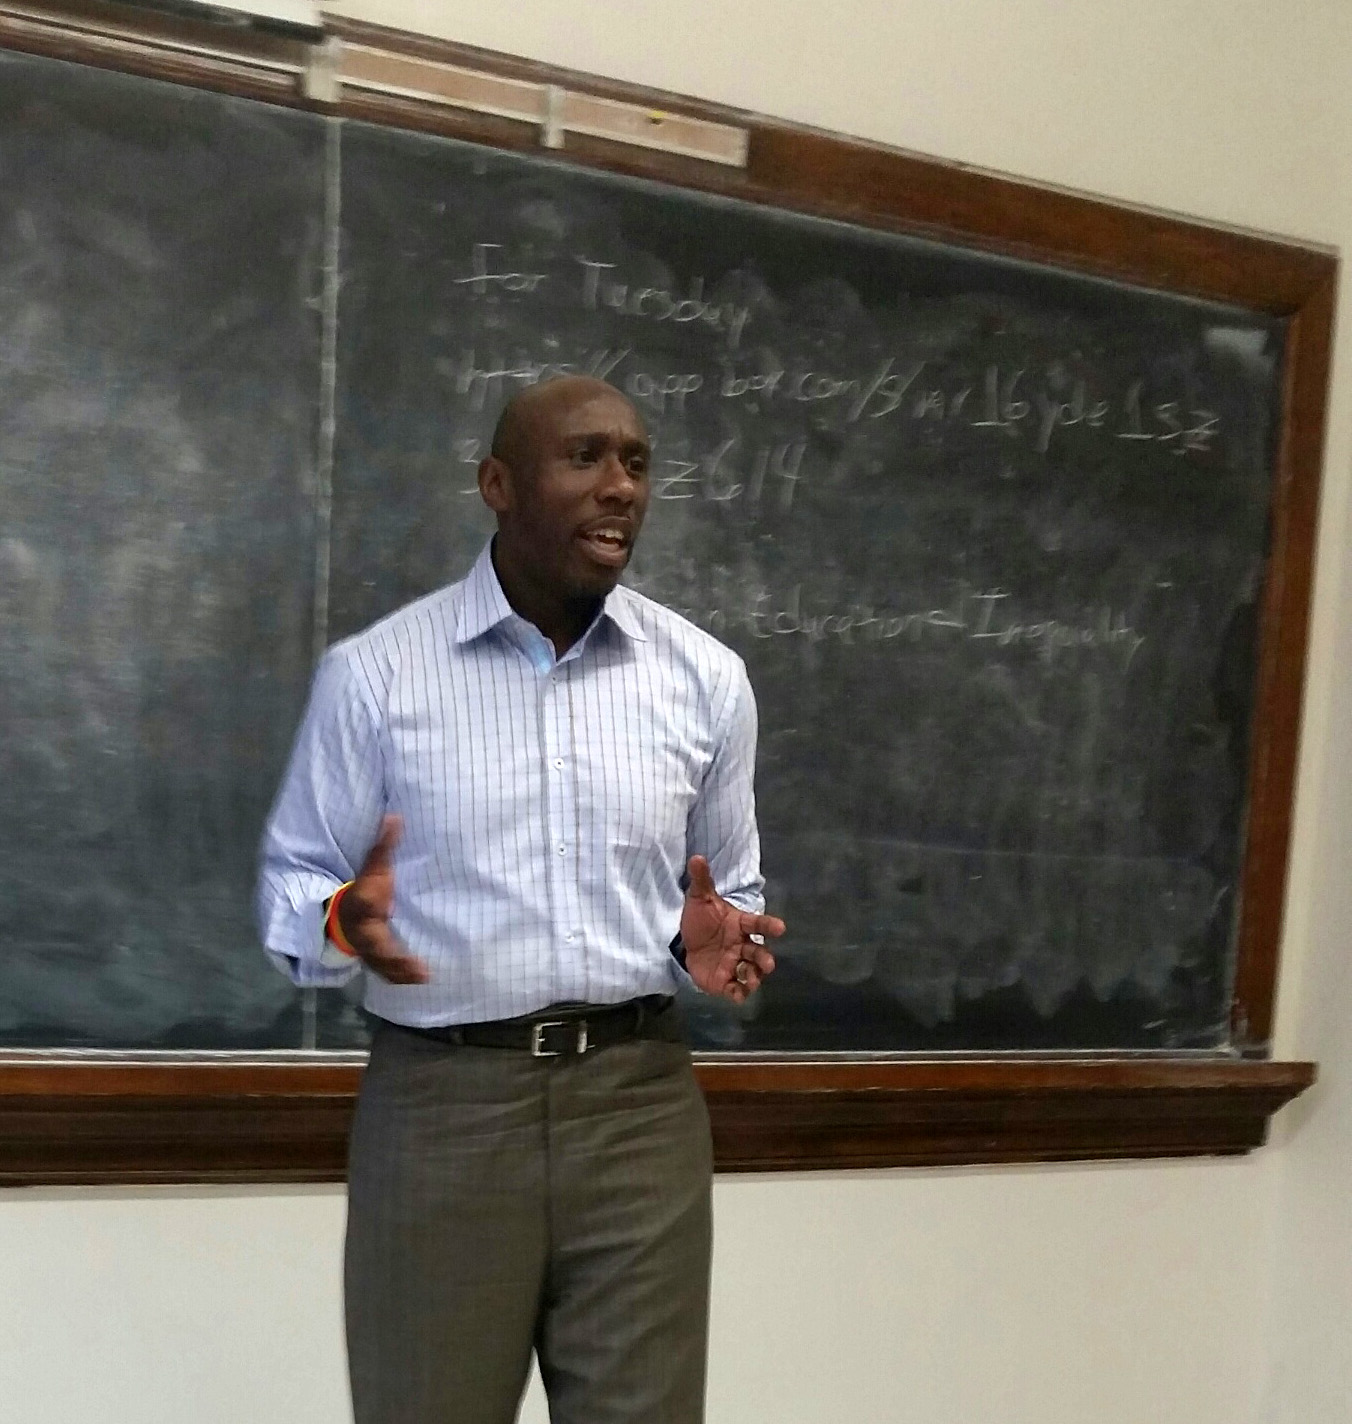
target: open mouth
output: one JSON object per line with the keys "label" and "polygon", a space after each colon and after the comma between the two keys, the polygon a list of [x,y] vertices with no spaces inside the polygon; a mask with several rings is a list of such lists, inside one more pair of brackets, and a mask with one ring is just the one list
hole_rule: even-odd
{"label": "open mouth", "polygon": [[615,527],[599,526],[582,531],[579,536],[593,558],[609,567],[623,567],[628,558],[630,546],[630,535],[625,531]]}

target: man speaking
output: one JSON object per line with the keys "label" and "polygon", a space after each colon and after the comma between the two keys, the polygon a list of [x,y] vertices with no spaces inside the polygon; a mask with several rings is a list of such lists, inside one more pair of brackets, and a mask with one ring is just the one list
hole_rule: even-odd
{"label": "man speaking", "polygon": [[741,1003],[775,966],[762,941],[785,930],[763,907],[753,789],[757,717],[740,658],[674,613],[620,585],[650,497],[648,436],[633,405],[602,381],[569,377],[531,388],[508,403],[478,479],[498,532],[464,580],[411,604],[325,654],[264,841],[258,906],[266,948],[299,985],[338,985],[365,966],[364,1000],[375,1030],[352,1133],[345,1280],[348,1355],[356,1424],[512,1424],[536,1350],[554,1424],[696,1424],[703,1416],[709,1280],[711,1155],[708,1120],[671,1004],[682,981]]}

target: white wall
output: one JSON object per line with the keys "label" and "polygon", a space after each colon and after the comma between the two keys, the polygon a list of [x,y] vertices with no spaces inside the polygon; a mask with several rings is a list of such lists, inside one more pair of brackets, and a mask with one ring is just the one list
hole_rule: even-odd
{"label": "white wall", "polygon": [[[735,1178],[718,1182],[715,1307],[710,1390],[712,1424],[1217,1424],[1251,1420],[1264,1357],[1256,1327],[1266,1286],[1264,1169],[1245,1161],[1144,1167]],[[0,1419],[29,1424],[335,1424],[347,1417],[340,1333],[339,1261],[343,1204],[338,1191],[20,1192],[0,1203]],[[522,1417],[541,1424],[547,1416],[537,1391]]]}
{"label": "white wall", "polygon": [[[710,1424],[1223,1424],[1345,1424],[1352,1391],[1352,1217],[1339,1170],[1352,1142],[1352,977],[1343,970],[1349,892],[1341,858],[1352,841],[1352,764],[1338,740],[1352,720],[1352,673],[1337,664],[1352,635],[1352,580],[1347,580],[1351,401],[1341,361],[1336,379],[1278,1049],[1323,1060],[1325,1080],[1262,1154],[1235,1162],[719,1180]],[[1140,204],[1352,246],[1352,17],[1342,0],[1141,0],[1115,5],[1045,0],[741,0],[522,0],[499,6],[346,0],[343,13],[704,97]],[[19,1193],[0,1199],[0,1415],[33,1424],[334,1424],[345,1417],[337,1269],[343,1200],[336,1190]],[[523,1416],[534,1424],[546,1417],[536,1395]]]}

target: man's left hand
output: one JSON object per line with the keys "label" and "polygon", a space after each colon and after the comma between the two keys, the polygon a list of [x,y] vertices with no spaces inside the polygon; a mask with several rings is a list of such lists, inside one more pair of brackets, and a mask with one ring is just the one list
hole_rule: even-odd
{"label": "man's left hand", "polygon": [[679,929],[685,949],[687,971],[700,991],[729,998],[740,1005],[776,967],[770,951],[754,937],[779,938],[785,931],[785,923],[777,917],[743,911],[721,897],[716,891],[708,862],[703,856],[691,856],[688,865],[689,884]]}

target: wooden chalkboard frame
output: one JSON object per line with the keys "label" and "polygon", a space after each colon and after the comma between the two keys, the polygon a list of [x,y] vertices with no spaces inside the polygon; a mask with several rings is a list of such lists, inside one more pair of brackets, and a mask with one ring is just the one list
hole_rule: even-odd
{"label": "wooden chalkboard frame", "polygon": [[[1241,306],[1287,320],[1288,353],[1252,734],[1249,817],[1241,879],[1241,911],[1231,1021],[1232,1055],[1002,1055],[982,1058],[706,1059],[698,1069],[710,1106],[720,1170],[756,1170],[1148,1157],[1245,1152],[1263,1143],[1271,1113],[1314,1081],[1314,1064],[1269,1061],[1290,838],[1337,275],[1337,259],[1320,250],[1080,196],[670,95],[358,23],[330,19],[329,35],[394,55],[550,84],[745,128],[750,136],[748,164],[739,169],[570,133],[554,155],[577,164],[980,249]],[[0,1060],[0,1184],[340,1180],[361,1061],[350,1056],[24,1054]],[[94,0],[44,7],[0,0],[0,47],[161,78],[300,108],[520,150],[539,150],[538,126],[402,96],[342,90],[328,103],[303,79],[315,53],[302,41],[129,12]]]}

